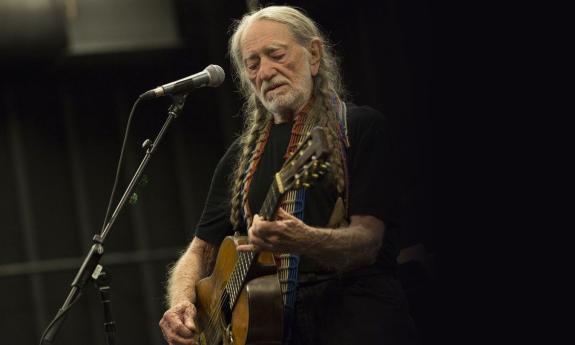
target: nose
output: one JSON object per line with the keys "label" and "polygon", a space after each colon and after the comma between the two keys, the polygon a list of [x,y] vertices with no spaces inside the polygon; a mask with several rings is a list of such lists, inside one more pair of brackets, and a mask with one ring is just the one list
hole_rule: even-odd
{"label": "nose", "polygon": [[274,77],[277,73],[277,71],[273,63],[270,59],[266,58],[261,58],[260,63],[259,76],[260,80],[269,80]]}

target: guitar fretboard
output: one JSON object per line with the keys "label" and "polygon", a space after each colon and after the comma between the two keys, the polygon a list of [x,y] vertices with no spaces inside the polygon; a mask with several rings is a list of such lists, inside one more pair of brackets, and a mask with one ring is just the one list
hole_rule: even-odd
{"label": "guitar fretboard", "polygon": [[[255,258],[255,252],[238,252],[238,259],[234,267],[234,269],[225,287],[229,297],[229,304],[230,310],[232,310],[241,291],[250,268]],[[274,180],[267,193],[259,213],[265,220],[274,219],[278,204],[283,193],[280,192],[275,180]],[[282,286],[282,292],[285,290]]]}

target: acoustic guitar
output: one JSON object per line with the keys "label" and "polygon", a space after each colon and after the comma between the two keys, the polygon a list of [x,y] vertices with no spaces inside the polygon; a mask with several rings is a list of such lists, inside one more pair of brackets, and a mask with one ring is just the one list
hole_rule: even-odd
{"label": "acoustic guitar", "polygon": [[[211,275],[199,281],[196,286],[198,311],[199,341],[201,345],[234,345],[257,344],[281,345],[282,341],[283,325],[283,297],[274,257],[271,252],[237,252],[236,247],[240,244],[247,243],[247,237],[237,235],[225,237],[219,248],[214,269]],[[325,173],[329,166],[329,148],[326,128],[315,127],[275,175],[274,180],[268,191],[259,215],[268,220],[274,219],[282,196],[289,190],[311,187],[316,180]]]}

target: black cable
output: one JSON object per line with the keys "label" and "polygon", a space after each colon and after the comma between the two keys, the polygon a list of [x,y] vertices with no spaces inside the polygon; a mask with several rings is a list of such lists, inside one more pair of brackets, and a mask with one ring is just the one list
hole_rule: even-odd
{"label": "black cable", "polygon": [[112,190],[110,196],[102,228],[102,232],[104,230],[107,224],[110,212],[117,186],[121,169],[124,154],[127,140],[129,132],[131,125],[132,118],[135,110],[137,106],[141,100],[141,96],[134,102],[127,122],[122,145],[119,159],[117,165],[116,173]]}
{"label": "black cable", "polygon": [[49,332],[56,322],[62,318],[80,298],[82,294],[81,290],[76,297],[68,306],[63,309],[60,309],[56,315],[53,319],[45,329],[41,337],[40,344],[40,345],[44,345],[44,339],[47,333]]}

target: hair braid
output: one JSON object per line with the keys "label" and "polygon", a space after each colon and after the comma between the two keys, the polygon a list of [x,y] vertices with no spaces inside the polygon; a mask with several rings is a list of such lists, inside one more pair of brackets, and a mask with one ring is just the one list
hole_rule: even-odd
{"label": "hair braid", "polygon": [[241,198],[245,171],[255,157],[252,153],[254,148],[261,139],[264,130],[271,118],[267,113],[263,107],[259,106],[255,95],[252,95],[246,104],[245,113],[252,115],[247,117],[243,131],[239,138],[241,153],[238,158],[234,172],[230,177],[232,178],[232,191],[231,206],[230,221],[235,229],[238,225],[243,200]]}
{"label": "hair braid", "polygon": [[325,83],[319,82],[320,86],[317,91],[323,96],[319,98],[322,100],[320,107],[323,108],[317,114],[322,120],[320,125],[328,129],[329,141],[331,155],[329,161],[332,166],[332,172],[330,175],[334,180],[338,192],[343,194],[345,187],[345,177],[344,164],[346,164],[343,154],[344,147],[339,134],[340,126],[334,106],[330,100],[333,95],[326,87]]}

